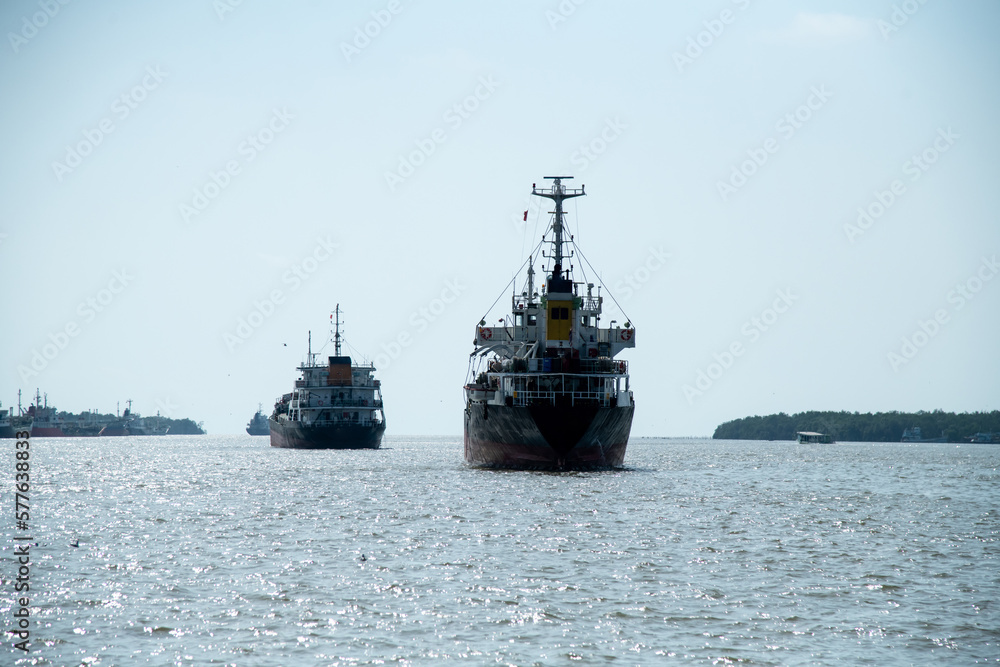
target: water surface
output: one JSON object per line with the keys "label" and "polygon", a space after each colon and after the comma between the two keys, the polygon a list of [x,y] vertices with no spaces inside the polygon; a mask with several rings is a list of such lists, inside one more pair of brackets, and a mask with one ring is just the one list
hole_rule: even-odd
{"label": "water surface", "polygon": [[[852,443],[805,445],[789,442],[632,439],[623,470],[583,473],[484,471],[464,466],[460,438],[387,438],[381,451],[324,451],[273,450],[264,436],[170,436],[32,440],[32,528],[39,545],[32,551],[32,649],[18,665],[148,665],[590,664],[901,665],[933,663],[963,665],[1000,661],[1000,522],[997,515],[1000,447],[987,445]],[[2,615],[11,620],[12,527],[5,521]]]}

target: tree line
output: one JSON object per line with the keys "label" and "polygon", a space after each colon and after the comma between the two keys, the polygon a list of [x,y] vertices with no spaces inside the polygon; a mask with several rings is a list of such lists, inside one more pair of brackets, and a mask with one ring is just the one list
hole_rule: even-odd
{"label": "tree line", "polygon": [[837,441],[886,442],[901,442],[904,430],[919,427],[923,438],[946,437],[948,442],[966,442],[976,433],[1000,433],[1000,410],[989,412],[953,413],[936,410],[932,412],[921,411],[914,413],[897,412],[871,413],[820,411],[805,412],[789,415],[785,413],[741,418],[723,423],[716,428],[713,439],[795,440],[798,431],[811,431],[829,434]]}

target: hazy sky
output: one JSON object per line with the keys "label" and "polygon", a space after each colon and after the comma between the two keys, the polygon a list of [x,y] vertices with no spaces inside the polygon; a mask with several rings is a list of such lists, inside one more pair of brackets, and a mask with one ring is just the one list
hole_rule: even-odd
{"label": "hazy sky", "polygon": [[1000,408],[1000,129],[1000,5],[994,2],[760,2],[749,0],[685,3],[588,1],[269,3],[253,0],[101,3],[13,0],[1,6],[0,277],[3,310],[0,400],[7,406],[39,387],[59,409],[109,411],[130,398],[136,411],[202,420],[210,433],[240,432],[257,407],[290,390],[312,329],[315,350],[329,334],[329,313],[340,303],[353,355],[378,360],[390,434],[461,434],[463,385],[475,327],[540,236],[548,207],[529,206],[531,185],[556,172],[574,175],[589,195],[569,203],[571,231],[627,315],[607,309],[604,321],[632,319],[638,346],[626,352],[637,405],[633,436],[707,435],[726,419],[784,411],[991,410]]}

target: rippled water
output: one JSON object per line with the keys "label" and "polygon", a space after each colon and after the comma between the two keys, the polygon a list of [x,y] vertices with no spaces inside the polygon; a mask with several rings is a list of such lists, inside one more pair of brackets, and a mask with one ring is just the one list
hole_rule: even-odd
{"label": "rippled water", "polygon": [[[23,665],[203,665],[514,664],[518,665],[711,663],[720,664],[971,664],[1000,661],[1000,522],[998,516],[1000,446],[848,443],[824,446],[777,442],[636,439],[630,444],[626,470],[596,473],[494,472],[464,466],[460,438],[389,438],[378,452],[272,450],[265,437],[163,437],[32,441],[32,526],[39,545],[32,548],[32,652],[11,654]],[[11,521],[4,520],[3,627],[11,622]],[[12,505],[9,480],[3,484],[4,515]]]}

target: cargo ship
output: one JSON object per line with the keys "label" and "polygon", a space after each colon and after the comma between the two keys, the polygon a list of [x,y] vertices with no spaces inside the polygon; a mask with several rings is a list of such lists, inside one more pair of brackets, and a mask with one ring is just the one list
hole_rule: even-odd
{"label": "cargo ship", "polygon": [[169,431],[170,427],[159,413],[154,417],[144,417],[137,413],[131,412],[132,421],[129,425],[130,435],[147,436],[145,435],[160,436],[166,435]]}
{"label": "cargo ship", "polygon": [[[552,186],[532,189],[532,195],[553,200],[555,208],[549,229],[522,267],[527,266],[524,288],[512,294],[510,312],[494,326],[482,318],[475,330],[467,383],[464,387],[464,461],[476,467],[563,470],[612,468],[623,465],[634,412],[634,402],[627,361],[614,359],[621,351],[635,346],[635,330],[626,318],[623,326],[601,326],[604,297],[593,292],[594,283],[575,281],[572,266],[566,264],[577,254],[586,261],[566,227],[563,201],[586,194],[584,188],[568,188],[563,182],[573,177],[547,177]],[[536,291],[534,266],[539,248],[546,243],[551,247],[543,255],[551,268],[542,267],[541,292]]]}
{"label": "cargo ship", "polygon": [[101,419],[101,415],[95,411],[87,411],[75,415],[70,413],[62,425],[62,429],[67,437],[96,437],[100,435],[100,431],[109,423],[105,420]]}
{"label": "cargo ship", "polygon": [[99,432],[98,435],[102,437],[118,437],[132,435],[132,430],[133,420],[131,412],[131,406],[132,402],[130,398],[127,402],[127,407],[121,415],[117,415],[117,408],[116,412],[117,419],[104,425]]}
{"label": "cargo ship", "polygon": [[326,364],[318,360],[319,354],[313,354],[310,334],[306,361],[297,368],[300,374],[291,393],[284,394],[277,401],[269,421],[271,447],[306,449],[379,449],[386,426],[380,382],[374,377],[375,369],[373,364],[353,363],[351,357],[342,354],[342,337],[340,331],[340,312],[339,303],[330,319],[335,328],[333,333],[334,355],[326,357]]}
{"label": "cargo ship", "polygon": [[919,443],[947,443],[947,437],[943,432],[941,436],[933,438],[924,438],[920,427],[915,426],[915,427],[904,429],[901,439],[901,442]]}
{"label": "cargo ship", "polygon": [[259,405],[257,411],[248,423],[245,431],[252,436],[269,435],[270,429],[267,417],[263,414],[262,405]]}
{"label": "cargo ship", "polygon": [[56,408],[48,406],[46,393],[43,404],[39,390],[36,389],[35,402],[29,406],[27,415],[31,422],[30,437],[67,437],[62,428],[62,421],[58,418]]}

